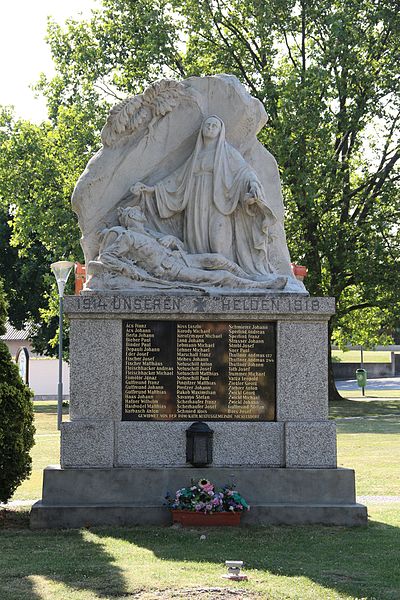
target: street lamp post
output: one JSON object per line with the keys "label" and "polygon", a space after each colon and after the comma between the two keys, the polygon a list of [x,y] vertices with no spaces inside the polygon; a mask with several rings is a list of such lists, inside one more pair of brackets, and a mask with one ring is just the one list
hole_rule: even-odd
{"label": "street lamp post", "polygon": [[55,276],[57,283],[59,295],[59,368],[58,391],[57,422],[58,430],[61,430],[62,416],[63,387],[62,374],[62,361],[63,339],[63,302],[64,290],[70,273],[75,263],[68,261],[59,261],[51,264],[52,271]]}

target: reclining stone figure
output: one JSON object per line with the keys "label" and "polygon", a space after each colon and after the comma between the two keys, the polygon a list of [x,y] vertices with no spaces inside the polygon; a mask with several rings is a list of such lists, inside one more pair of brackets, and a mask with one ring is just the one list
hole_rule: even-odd
{"label": "reclining stone figure", "polygon": [[188,288],[220,287],[234,289],[247,289],[282,290],[286,285],[287,277],[272,274],[260,275],[248,275],[236,264],[221,254],[217,253],[191,254],[185,251],[182,241],[171,235],[166,235],[149,228],[142,209],[138,206],[118,209],[120,225],[103,230],[101,234],[101,243],[98,257],[88,265],[89,280],[86,289],[97,289],[97,287],[112,289],[134,288],[136,282],[176,288]]}

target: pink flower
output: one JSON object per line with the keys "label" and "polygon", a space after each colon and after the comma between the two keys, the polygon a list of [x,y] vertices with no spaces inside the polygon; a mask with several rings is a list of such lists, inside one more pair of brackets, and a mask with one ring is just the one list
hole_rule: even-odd
{"label": "pink flower", "polygon": [[199,487],[207,493],[211,495],[214,489],[214,485],[209,481],[205,479],[201,479],[198,483]]}

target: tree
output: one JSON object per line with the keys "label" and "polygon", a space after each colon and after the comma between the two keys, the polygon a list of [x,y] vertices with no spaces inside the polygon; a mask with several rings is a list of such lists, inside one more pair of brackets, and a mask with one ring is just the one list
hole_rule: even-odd
{"label": "tree", "polygon": [[[20,483],[30,475],[32,462],[29,453],[34,443],[33,408],[31,399],[33,395],[30,389],[22,382],[17,366],[13,363],[12,358],[5,343],[0,340],[0,502],[7,502],[10,498]],[[7,307],[2,283],[0,279],[0,336],[6,332],[5,325],[7,315]]]}
{"label": "tree", "polygon": [[[94,115],[104,104],[141,91],[147,83],[164,76],[184,77],[222,72],[233,72],[266,107],[270,120],[259,138],[276,157],[280,168],[287,211],[286,228],[292,259],[309,267],[307,286],[311,294],[335,296],[337,303],[337,313],[331,324],[332,339],[337,342],[372,340],[368,321],[373,320],[374,341],[388,333],[398,319],[400,298],[397,263],[400,257],[399,213],[399,162],[400,82],[396,72],[400,57],[400,19],[396,0],[171,0],[103,0],[103,5],[88,22],[68,22],[64,28],[50,22],[48,38],[57,70],[57,76],[49,82],[43,76],[38,87],[47,95],[53,127],[57,127],[66,110],[90,113],[89,130],[96,129]],[[21,226],[16,222],[15,236]]]}
{"label": "tree", "polygon": [[70,207],[70,198],[74,186],[88,159],[98,147],[98,114],[93,120],[97,126],[91,130],[90,121],[87,117],[90,110],[86,104],[85,110],[78,111],[75,107],[66,108],[60,107],[56,125],[49,122],[36,125],[26,121],[14,120],[10,111],[4,109],[0,115],[0,253],[0,271],[10,303],[10,322],[20,329],[27,320],[33,322],[37,328],[33,339],[35,350],[44,353],[55,353],[57,338],[57,304],[52,300],[56,294],[54,278],[50,271],[50,263],[62,259],[84,260],[79,243],[79,230],[75,216]]}

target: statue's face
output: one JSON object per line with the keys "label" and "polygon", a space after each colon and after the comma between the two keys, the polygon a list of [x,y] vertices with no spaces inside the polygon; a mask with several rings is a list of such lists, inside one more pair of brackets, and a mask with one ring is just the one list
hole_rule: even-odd
{"label": "statue's face", "polygon": [[217,137],[219,135],[221,128],[221,123],[218,118],[212,117],[208,117],[204,123],[202,129],[203,137],[212,139]]}
{"label": "statue's face", "polygon": [[144,224],[145,218],[141,210],[137,208],[131,208],[126,210],[125,217],[125,226],[136,230],[140,230],[140,231],[144,229]]}

